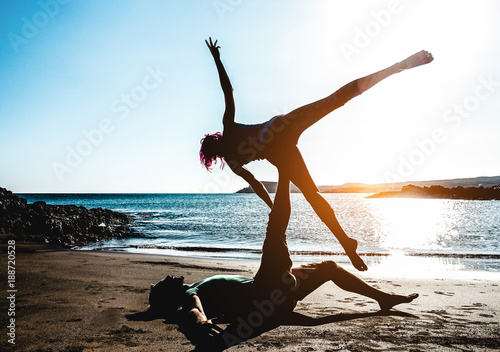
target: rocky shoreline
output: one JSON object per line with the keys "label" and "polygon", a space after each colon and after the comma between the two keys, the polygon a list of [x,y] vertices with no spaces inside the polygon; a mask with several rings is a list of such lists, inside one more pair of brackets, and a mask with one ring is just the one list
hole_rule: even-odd
{"label": "rocky shoreline", "polygon": [[129,224],[135,219],[131,216],[102,208],[88,209],[82,206],[70,205],[50,205],[40,201],[28,204],[26,199],[16,196],[10,191],[0,187],[0,233],[9,238],[13,238],[19,241],[28,241],[58,245],[66,248],[92,242],[96,242],[112,238],[123,238],[128,236],[131,232]]}

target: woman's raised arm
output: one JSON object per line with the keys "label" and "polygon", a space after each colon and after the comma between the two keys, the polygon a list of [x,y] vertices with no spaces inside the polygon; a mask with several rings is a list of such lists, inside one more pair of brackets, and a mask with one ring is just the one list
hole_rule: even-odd
{"label": "woman's raised arm", "polygon": [[214,59],[218,72],[221,86],[224,94],[225,102],[225,111],[223,117],[223,124],[225,128],[230,124],[234,123],[235,111],[235,106],[233,94],[233,88],[227,73],[221,61],[219,52],[220,46],[217,46],[217,39],[214,43],[210,37],[208,42],[206,39],[205,41]]}

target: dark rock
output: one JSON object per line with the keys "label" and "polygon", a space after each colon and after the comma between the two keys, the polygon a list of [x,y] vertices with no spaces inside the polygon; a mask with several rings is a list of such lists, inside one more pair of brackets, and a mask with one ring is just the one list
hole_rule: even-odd
{"label": "dark rock", "polygon": [[15,195],[10,191],[0,187],[0,233],[14,236],[18,240],[50,243],[68,247],[111,238],[120,238],[127,237],[131,231],[128,225],[135,219],[128,215],[102,208],[88,209],[82,206],[70,205],[51,205],[39,200],[29,205],[26,200]]}
{"label": "dark rock", "polygon": [[500,200],[500,185],[496,185],[491,187],[484,187],[481,185],[478,187],[463,187],[459,186],[451,188],[447,188],[439,185],[433,185],[429,187],[421,187],[413,185],[402,186],[401,191],[397,192],[396,191],[382,192],[366,197],[369,198],[427,198],[450,199],[477,200]]}

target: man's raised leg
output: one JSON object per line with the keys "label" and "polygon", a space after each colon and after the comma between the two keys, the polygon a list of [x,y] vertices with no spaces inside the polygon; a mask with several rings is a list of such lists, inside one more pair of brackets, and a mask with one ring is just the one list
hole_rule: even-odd
{"label": "man's raised leg", "polygon": [[285,172],[279,174],[279,179],[276,193],[273,208],[269,215],[268,225],[266,231],[266,237],[263,245],[261,263],[260,267],[255,277],[259,281],[269,282],[282,275],[290,272],[292,264],[287,245],[286,236],[286,231],[291,213],[290,194],[290,180]]}

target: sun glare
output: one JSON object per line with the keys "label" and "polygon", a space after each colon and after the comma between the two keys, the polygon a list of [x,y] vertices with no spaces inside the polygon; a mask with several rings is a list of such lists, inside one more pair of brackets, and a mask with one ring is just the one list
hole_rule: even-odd
{"label": "sun glare", "polygon": [[387,231],[383,246],[391,249],[395,252],[410,248],[426,251],[438,248],[436,244],[443,212],[444,203],[440,200],[422,199],[379,199],[377,204],[384,227]]}
{"label": "sun glare", "polygon": [[[397,167],[399,158],[414,147],[414,141],[425,138],[443,122],[443,114],[452,102],[462,99],[468,80],[477,78],[477,62],[483,62],[491,51],[492,27],[491,4],[486,2],[442,1],[436,2],[398,2],[399,6],[390,5],[391,2],[373,2],[361,11],[356,4],[343,4],[341,15],[337,5],[325,6],[316,13],[321,34],[311,39],[317,54],[312,57],[314,69],[316,73],[315,84],[325,92],[336,84],[342,85],[362,74],[367,74],[392,64],[421,49],[429,50],[436,57],[434,62],[417,72],[389,78],[369,92],[354,99],[322,123],[323,130],[318,129],[303,137],[301,148],[306,155],[312,172],[318,183],[353,182],[377,183],[386,182],[386,173]],[[322,161],[326,155],[316,156],[319,139],[325,149],[344,151],[349,155],[335,155],[335,161],[325,165]],[[455,85],[449,88],[449,82],[456,81],[459,74],[462,79]],[[315,171],[313,163],[322,164]],[[439,89],[441,98],[437,98],[435,92]],[[416,173],[408,178],[421,177]],[[420,172],[425,175],[426,170],[420,168]],[[407,123],[400,122],[403,117]]]}

